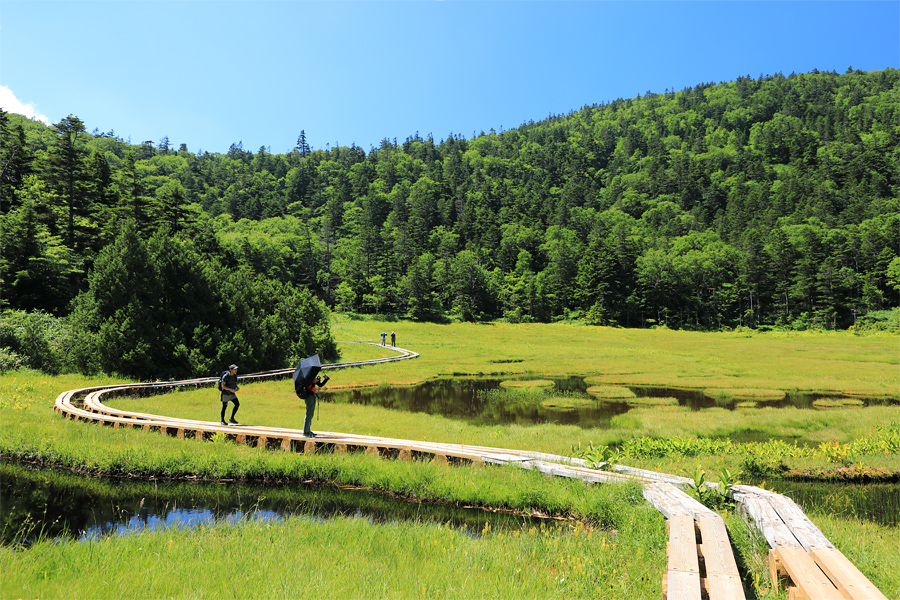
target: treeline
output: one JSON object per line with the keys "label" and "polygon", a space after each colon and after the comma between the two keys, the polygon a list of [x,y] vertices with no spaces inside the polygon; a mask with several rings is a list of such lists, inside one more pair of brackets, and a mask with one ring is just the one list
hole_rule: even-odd
{"label": "treeline", "polygon": [[245,271],[249,278],[307,290],[336,310],[392,314],[415,319],[505,319],[519,321],[584,318],[588,323],[640,327],[651,325],[705,329],[747,327],[844,328],[897,306],[900,287],[898,178],[900,172],[899,71],[848,71],[750,77],[590,106],[508,130],[442,139],[414,134],[401,143],[387,139],[367,152],[355,145],[312,149],[302,131],[292,152],[248,151],[236,142],[225,153],[193,152],[163,140],[131,145],[111,132],[88,132],[74,115],[49,128],[15,115],[2,115],[2,278],[4,307],[66,316],[84,304],[73,299],[94,289],[97,264],[129,227],[137,239],[148,241],[158,234],[189,244],[198,257]]}

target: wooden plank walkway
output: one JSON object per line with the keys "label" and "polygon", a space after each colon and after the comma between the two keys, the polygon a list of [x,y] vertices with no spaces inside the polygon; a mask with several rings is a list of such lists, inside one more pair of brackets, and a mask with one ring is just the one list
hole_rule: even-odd
{"label": "wooden plank walkway", "polygon": [[[590,468],[584,459],[529,451],[376,437],[336,432],[319,432],[316,438],[307,438],[297,429],[255,426],[223,426],[218,422],[183,419],[111,408],[103,403],[104,398],[126,395],[145,396],[187,386],[214,386],[216,377],[173,382],[92,387],[66,391],[58,396],[53,409],[67,418],[118,428],[137,428],[185,439],[204,440],[221,433],[236,442],[274,450],[301,452],[364,452],[402,460],[433,460],[444,463],[509,465],[538,471],[547,475],[581,479],[587,483],[641,482],[644,497],[666,517],[670,535],[667,550],[667,571],[663,578],[664,598],[678,599],[741,600],[745,595],[723,518],[682,491],[694,483],[688,478],[618,465],[601,464],[599,469]],[[791,598],[846,598],[852,600],[877,600],[885,598],[858,569],[843,556],[789,498],[756,487],[735,485],[727,492],[738,502],[738,510],[759,529],[770,545],[770,574],[773,584],[786,575],[792,581]],[[359,362],[324,365],[323,370],[417,358],[418,353],[391,347],[398,356]],[[293,368],[240,376],[243,383],[291,377]]]}
{"label": "wooden plank walkway", "polygon": [[643,496],[666,517],[669,530],[669,544],[667,548],[667,571],[664,581],[664,598],[676,599],[687,598],[729,599],[738,600],[745,598],[745,593],[723,518],[670,483],[655,482],[644,486]]}
{"label": "wooden plank walkway", "polygon": [[789,593],[791,598],[810,600],[818,599],[877,600],[886,600],[885,596],[841,553],[831,543],[791,499],[779,494],[751,486],[737,485],[731,488],[730,493],[737,503],[739,512],[752,520],[767,540],[771,548],[769,555],[770,576],[774,586],[783,577],[790,579]]}

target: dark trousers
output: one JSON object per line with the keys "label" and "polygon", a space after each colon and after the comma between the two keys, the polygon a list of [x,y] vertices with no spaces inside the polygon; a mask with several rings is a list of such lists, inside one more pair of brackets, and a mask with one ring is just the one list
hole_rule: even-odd
{"label": "dark trousers", "polygon": [[225,421],[225,417],[227,406],[230,400],[234,405],[231,416],[231,419],[234,419],[236,413],[240,405],[237,396],[231,395],[227,396],[228,400],[223,393],[222,398],[221,421]]}
{"label": "dark trousers", "polygon": [[307,434],[311,433],[311,426],[316,404],[316,395],[310,394],[305,397],[306,409],[306,413],[304,425],[304,433]]}

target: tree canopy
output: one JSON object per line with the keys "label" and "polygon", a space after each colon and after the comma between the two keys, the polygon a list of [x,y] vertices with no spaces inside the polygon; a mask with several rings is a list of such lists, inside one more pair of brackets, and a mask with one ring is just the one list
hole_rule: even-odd
{"label": "tree canopy", "polygon": [[[451,133],[441,141],[415,133],[401,143],[387,138],[367,152],[354,145],[313,149],[303,130],[292,152],[248,151],[237,141],[225,153],[191,152],[168,141],[131,144],[110,133],[91,132],[73,115],[51,127],[0,111],[0,203],[3,232],[1,271],[4,308],[77,315],[98,336],[106,319],[141,328],[129,310],[173,304],[165,350],[150,362],[161,370],[165,354],[195,369],[207,369],[205,360],[188,358],[199,346],[217,344],[195,329],[214,317],[183,313],[190,296],[239,303],[241,297],[221,296],[223,286],[291,297],[301,291],[338,310],[385,313],[416,319],[506,319],[518,321],[582,318],[594,324],[712,329],[741,326],[848,327],[864,314],[897,307],[900,290],[898,176],[900,172],[899,71],[887,69],[747,77],[588,106],[512,129],[464,137]],[[131,278],[150,278],[157,300],[112,291],[111,265],[122,260],[119,272],[144,267]],[[285,358],[248,330],[245,348],[265,364]],[[222,283],[210,274],[211,267],[233,274]],[[187,290],[181,287],[186,276],[205,282]],[[105,313],[95,304],[110,293],[111,306]],[[145,362],[139,343],[130,361]],[[270,301],[258,318],[281,308]]]}

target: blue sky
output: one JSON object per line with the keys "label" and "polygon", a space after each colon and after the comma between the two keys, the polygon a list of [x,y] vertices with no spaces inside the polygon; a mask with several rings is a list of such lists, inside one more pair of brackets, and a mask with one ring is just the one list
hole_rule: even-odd
{"label": "blue sky", "polygon": [[263,145],[276,154],[292,150],[302,129],[313,148],[355,143],[367,151],[383,139],[432,134],[437,142],[452,133],[469,137],[481,131],[508,129],[592,104],[711,82],[730,81],[741,75],[856,69],[900,68],[900,2],[654,1],[619,2],[335,1],[79,1],[3,0],[0,11],[0,103],[7,111],[39,116],[54,124],[71,113],[83,120],[88,130],[111,131],[134,144],[167,136],[173,145],[186,144],[190,151],[226,152],[233,142],[255,152]]}

